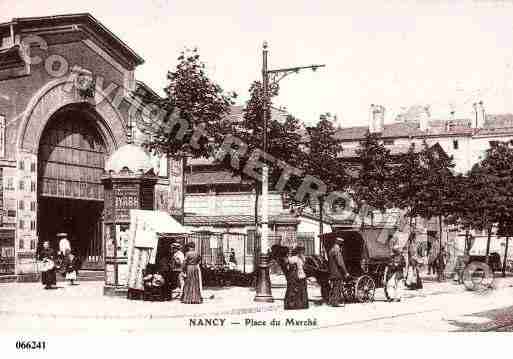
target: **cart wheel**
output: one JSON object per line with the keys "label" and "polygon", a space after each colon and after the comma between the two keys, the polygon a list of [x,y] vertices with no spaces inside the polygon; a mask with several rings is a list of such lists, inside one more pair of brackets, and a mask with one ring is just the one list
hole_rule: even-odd
{"label": "cart wheel", "polygon": [[474,291],[485,291],[491,288],[493,284],[494,278],[493,272],[490,268],[486,263],[474,261],[467,265],[464,270],[462,277],[463,283],[467,290]]}
{"label": "cart wheel", "polygon": [[355,285],[355,297],[357,301],[362,302],[370,302],[374,301],[375,286],[375,282],[371,277],[367,275],[362,275],[364,276],[359,277]]}

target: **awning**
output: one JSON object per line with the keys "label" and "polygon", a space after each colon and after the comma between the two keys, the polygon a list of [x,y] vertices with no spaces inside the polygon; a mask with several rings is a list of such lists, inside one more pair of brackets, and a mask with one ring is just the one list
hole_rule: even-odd
{"label": "awning", "polygon": [[167,213],[162,211],[146,210],[130,210],[130,218],[136,218],[138,222],[138,227],[141,225],[145,227],[144,230],[156,233],[177,234],[187,234],[191,233],[190,228],[184,226],[177,221],[170,215]]}

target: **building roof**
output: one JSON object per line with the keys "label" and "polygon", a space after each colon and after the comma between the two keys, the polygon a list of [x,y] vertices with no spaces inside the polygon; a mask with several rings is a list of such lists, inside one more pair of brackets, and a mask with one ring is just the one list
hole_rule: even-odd
{"label": "building roof", "polygon": [[15,34],[22,32],[30,34],[31,30],[38,33],[51,33],[58,29],[59,32],[74,32],[81,31],[95,38],[100,45],[105,50],[110,53],[113,49],[134,67],[144,63],[144,59],[140,56],[125,43],[89,13],[79,13],[77,14],[71,14],[47,16],[35,17],[13,18],[10,22],[0,23],[0,35],[10,34],[12,28]]}
{"label": "building roof", "polygon": [[[402,137],[417,136],[422,134],[422,131],[420,131],[418,124],[412,123],[393,123],[391,124],[385,124],[383,130],[382,137],[388,138],[389,137]],[[368,126],[358,126],[352,127],[340,128],[336,133],[335,137],[340,140],[354,140],[363,139],[368,130]]]}
{"label": "building roof", "polygon": [[484,128],[513,128],[513,114],[507,113],[509,114],[503,114],[487,115],[485,121]]}
{"label": "building roof", "polygon": [[[497,114],[493,115],[487,115],[485,122],[482,128],[476,129],[472,128],[472,119],[432,119],[428,121],[428,131],[421,131],[419,123],[413,122],[404,122],[385,124],[381,137],[384,138],[402,138],[433,136],[447,136],[462,135],[466,136],[492,134],[500,134],[509,133],[513,135],[513,114]],[[356,126],[352,127],[341,128],[337,131],[336,138],[345,141],[355,141],[363,139],[368,130],[368,126]]]}
{"label": "building roof", "polygon": [[[255,224],[254,216],[250,215],[213,215],[209,216],[197,215],[186,215],[184,219],[184,224],[187,226],[217,226],[221,227],[232,226],[250,226]],[[292,215],[276,215],[274,216],[270,215],[268,220],[272,223],[291,223],[295,224],[299,223],[299,219]]]}
{"label": "building roof", "polygon": [[240,176],[233,176],[230,172],[226,171],[210,171],[206,172],[201,172],[185,173],[185,183],[188,185],[196,185],[219,184],[231,184],[242,183]]}
{"label": "building roof", "polygon": [[[358,177],[359,170],[358,157],[356,153],[356,148],[347,148],[338,156],[347,164],[346,171],[348,175],[354,178]],[[405,155],[409,150],[411,146],[397,145],[395,146],[386,146],[386,148],[390,150],[390,155],[395,158],[400,158],[401,155]],[[438,142],[429,146],[429,150],[438,153],[442,157],[448,158],[449,156]],[[414,152],[417,153],[421,152],[423,150],[423,146],[414,146]]]}
{"label": "building roof", "polygon": [[155,92],[151,87],[142,81],[138,80],[136,80],[135,94],[138,95],[143,98],[150,98],[150,99],[155,101],[162,100],[162,97]]}

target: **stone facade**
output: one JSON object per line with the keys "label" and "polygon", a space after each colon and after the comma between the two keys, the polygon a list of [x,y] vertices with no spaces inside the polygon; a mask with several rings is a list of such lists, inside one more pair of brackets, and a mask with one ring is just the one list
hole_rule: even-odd
{"label": "stone facade", "polygon": [[[108,155],[127,142],[127,127],[129,120],[130,99],[127,95],[135,88],[134,73],[135,67],[143,63],[142,59],[90,15],[85,14],[38,18],[16,19],[9,23],[0,24],[0,128],[1,150],[0,167],[2,171],[2,229],[12,229],[15,233],[14,249],[17,274],[37,273],[35,257],[38,244],[39,173],[38,154],[42,133],[54,114],[64,108],[71,107],[87,115],[102,136]],[[88,95],[77,86],[77,81],[85,72],[89,77],[91,91]]]}

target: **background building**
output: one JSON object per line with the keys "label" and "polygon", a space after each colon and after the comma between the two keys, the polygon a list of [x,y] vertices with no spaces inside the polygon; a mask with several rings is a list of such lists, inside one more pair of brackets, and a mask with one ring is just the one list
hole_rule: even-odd
{"label": "background building", "polygon": [[[411,144],[415,143],[417,147],[421,147],[424,140],[431,146],[440,146],[443,151],[454,158],[455,166],[455,171],[462,173],[467,172],[484,157],[486,151],[494,141],[508,141],[513,139],[513,114],[486,114],[483,102],[473,104],[474,118],[456,118],[453,111],[444,119],[431,119],[429,112],[429,108],[418,106],[410,113],[398,117],[394,123],[384,123],[384,117],[385,107],[377,105],[371,105],[369,113],[369,122],[367,126],[340,128],[337,133],[337,137],[342,140],[344,150],[342,156],[351,158],[368,130],[375,133],[379,133],[384,145],[390,149],[392,155],[406,152]],[[456,228],[443,226],[442,235],[444,243],[447,247],[453,260],[457,255],[463,254],[464,242],[464,234],[458,232]],[[428,220],[417,220],[420,235],[424,237],[422,241],[431,240],[439,236],[439,227],[436,219]],[[476,239],[471,253],[478,254],[485,254],[487,235],[483,232],[472,232]],[[490,251],[504,255],[505,238],[497,238],[492,238]]]}

